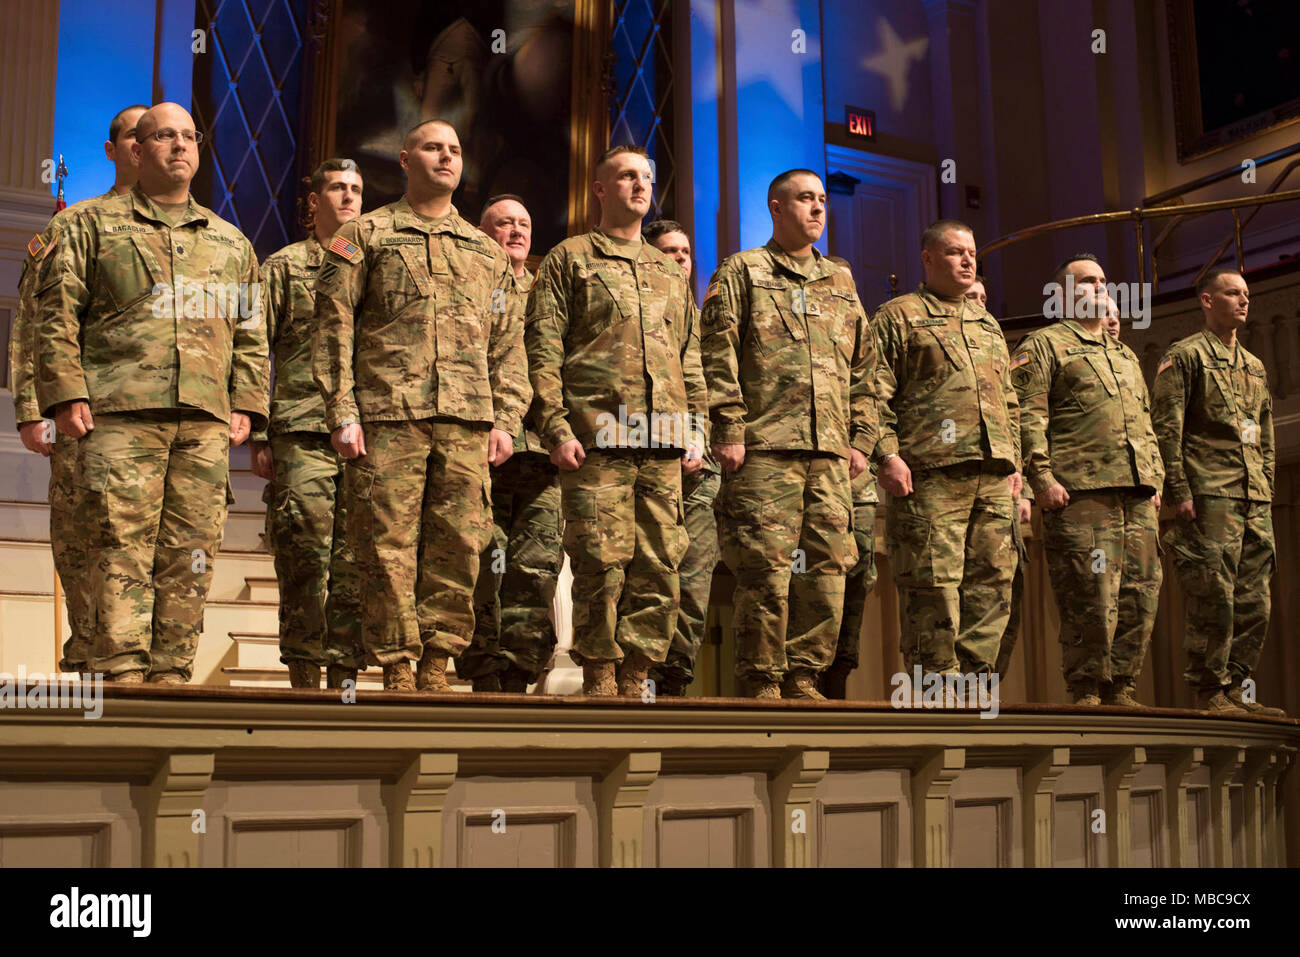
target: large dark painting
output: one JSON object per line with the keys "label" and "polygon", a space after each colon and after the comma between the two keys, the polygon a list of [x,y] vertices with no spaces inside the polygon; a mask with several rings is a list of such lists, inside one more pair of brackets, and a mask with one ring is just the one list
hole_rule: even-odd
{"label": "large dark painting", "polygon": [[576,0],[478,0],[462,3],[415,0],[375,3],[370,0],[335,0],[329,35],[329,67],[318,80],[329,106],[321,148],[330,154],[355,159],[364,175],[367,211],[398,198],[406,187],[397,157],[406,131],[422,120],[437,117],[449,121],[458,130],[464,155],[464,178],[452,200],[462,215],[476,224],[484,199],[499,192],[523,195],[534,220],[533,250],[541,253],[568,234],[572,212],[570,200],[572,111]]}
{"label": "large dark painting", "polygon": [[1295,0],[1167,0],[1178,155],[1180,161],[1211,153],[1251,137],[1300,120],[1300,3]]}

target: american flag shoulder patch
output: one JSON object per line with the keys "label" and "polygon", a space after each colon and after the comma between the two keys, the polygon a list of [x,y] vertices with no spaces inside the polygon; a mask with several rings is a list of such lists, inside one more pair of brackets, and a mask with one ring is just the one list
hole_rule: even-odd
{"label": "american flag shoulder patch", "polygon": [[52,245],[52,242],[48,244],[42,239],[41,235],[34,235],[27,245],[28,254],[34,259],[39,258],[41,253],[46,249],[48,245]]}
{"label": "american flag shoulder patch", "polygon": [[1172,366],[1173,362],[1173,356],[1166,356],[1159,365],[1157,369],[1156,375],[1158,375],[1168,368]]}
{"label": "american flag shoulder patch", "polygon": [[719,292],[719,284],[715,282],[708,286],[704,300],[705,303]]}
{"label": "american flag shoulder patch", "polygon": [[1022,351],[1015,356],[1012,361],[1010,367],[1011,370],[1015,370],[1028,363],[1030,358],[1028,351]]}
{"label": "american flag shoulder patch", "polygon": [[350,262],[353,262],[355,257],[360,251],[359,246],[349,241],[341,236],[335,236],[329,246],[329,250],[346,259]]}

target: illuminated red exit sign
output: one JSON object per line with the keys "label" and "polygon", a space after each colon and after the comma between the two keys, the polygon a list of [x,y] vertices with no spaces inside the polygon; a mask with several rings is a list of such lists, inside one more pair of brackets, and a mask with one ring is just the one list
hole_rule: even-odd
{"label": "illuminated red exit sign", "polygon": [[861,109],[856,107],[846,106],[846,128],[849,135],[867,139],[874,139],[876,128],[876,119],[874,111]]}

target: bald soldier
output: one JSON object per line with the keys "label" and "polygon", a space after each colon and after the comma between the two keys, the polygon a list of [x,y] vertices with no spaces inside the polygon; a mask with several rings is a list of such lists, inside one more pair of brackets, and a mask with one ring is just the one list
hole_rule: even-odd
{"label": "bald soldier", "polygon": [[1246,325],[1250,294],[1244,277],[1236,270],[1215,268],[1206,273],[1194,288],[1205,319],[1205,329],[1172,345],[1157,367],[1154,389],[1154,421],[1166,469],[1166,497],[1177,519],[1166,535],[1165,546],[1171,552],[1186,605],[1186,680],[1196,692],[1198,708],[1216,712],[1282,715],[1282,710],[1255,701],[1253,677],[1268,629],[1275,553],[1271,506],[1274,493],[1275,457],[1271,393],[1264,364],[1241,344],[1236,335]]}
{"label": "bald soldier", "polygon": [[1145,660],[1157,610],[1162,573],[1158,542],[1158,514],[1164,470],[1151,422],[1149,396],[1137,356],[1104,329],[1111,310],[1104,271],[1094,254],[1082,253],[1060,264],[1045,292],[1065,290],[1066,317],[1027,335],[1016,348],[1010,367],[1019,402],[1024,474],[1042,514],[1044,550],[1060,616],[1063,673],[1072,702],[1084,706],[1103,704],[1142,707],[1132,693]]}
{"label": "bald soldier", "polygon": [[274,374],[269,433],[256,435],[250,447],[254,473],[269,480],[265,490],[267,543],[274,556],[279,590],[279,637],[281,661],[288,665],[292,688],[319,688],[322,666],[326,669],[327,687],[340,688],[364,666],[361,626],[360,588],[347,527],[347,508],[342,488],[345,459],[330,444],[324,402],[312,376],[312,351],[315,317],[315,280],[325,256],[325,248],[340,227],[361,214],[363,181],[354,161],[336,158],[323,161],[312,173],[307,203],[313,218],[312,235],[273,254],[262,264],[263,302]]}
{"label": "bald soldier", "polygon": [[1007,347],[997,320],[963,296],[975,279],[975,241],[970,227],[956,220],[940,220],[923,231],[921,257],[926,279],[916,291],[889,301],[878,310],[873,321],[878,345],[881,436],[875,450],[879,483],[887,495],[886,538],[900,602],[901,648],[908,672],[918,664],[926,674],[990,673],[1008,620],[1013,563],[1012,526],[1014,503],[1020,491],[1020,431],[1018,402],[1010,379]]}
{"label": "bald soldier", "polygon": [[407,176],[407,193],[399,200],[343,225],[330,243],[317,278],[313,367],[334,449],[350,461],[345,479],[349,513],[348,530],[360,575],[366,661],[383,667],[385,689],[447,691],[448,660],[468,647],[474,626],[473,595],[481,554],[491,535],[489,464],[499,466],[509,459],[529,398],[521,329],[508,313],[509,260],[502,248],[461,217],[450,201],[464,168],[457,130],[445,122],[430,119],[408,131],[398,159]]}
{"label": "bald soldier", "polygon": [[90,667],[121,682],[184,683],[190,679],[203,620],[203,611],[229,502],[228,451],[267,424],[266,342],[259,298],[257,261],[249,241],[236,229],[189,196],[202,136],[186,109],[163,102],[140,115],[132,149],[139,162],[139,182],[131,192],[74,213],[63,228],[62,249],[38,288],[37,396],[43,413],[53,415],[60,431],[77,439],[78,526],[86,537],[93,643]]}
{"label": "bald soldier", "polygon": [[768,187],[768,207],[774,230],[767,245],[727,257],[714,273],[702,307],[702,349],[709,392],[714,454],[724,469],[717,510],[723,557],[735,577],[736,675],[748,697],[825,699],[815,684],[834,656],[844,604],[845,574],[859,558],[852,534],[851,481],[866,472],[878,434],[874,379],[876,356],[871,332],[849,272],[826,261],[813,246],[825,227],[826,196],[820,178],[810,170],[792,169],[777,175]]}
{"label": "bald soldier", "polygon": [[136,104],[122,109],[109,123],[109,138],[103,145],[105,156],[115,167],[114,185],[102,196],[84,200],[56,214],[44,231],[30,241],[19,284],[19,300],[11,329],[10,362],[16,421],[22,443],[28,450],[50,457],[50,541],[55,569],[63,586],[70,630],[59,667],[61,671],[80,672],[87,670],[91,648],[84,538],[75,525],[76,488],[75,483],[76,439],[58,433],[52,421],[42,418],[36,392],[34,371],[36,365],[35,294],[41,272],[59,245],[58,236],[65,217],[100,201],[129,192],[138,179],[138,162],[130,150],[135,141],[135,124],[148,107]]}
{"label": "bald soldier", "polygon": [[[706,452],[702,469],[683,476],[683,512],[689,542],[679,570],[680,606],[671,646],[663,664],[652,670],[651,677],[656,683],[656,693],[671,697],[683,697],[695,678],[695,665],[705,636],[712,578],[719,557],[714,504],[721,481],[720,470],[712,455]],[[681,224],[673,220],[655,220],[643,228],[644,238],[681,267],[694,305],[694,292],[691,284],[693,265],[690,240]],[[699,311],[693,307],[697,320]]]}
{"label": "bald soldier", "polygon": [[700,471],[708,427],[702,422],[707,400],[699,361],[698,332],[684,276],[678,266],[641,237],[641,225],[651,201],[652,173],[644,148],[615,145],[597,160],[593,190],[601,209],[600,225],[594,231],[562,241],[543,260],[528,302],[526,339],[531,381],[540,407],[539,432],[560,472],[565,549],[571,560],[574,642],[571,655],[584,669],[584,695],[646,695],[649,668],[665,660],[679,613],[679,567],[688,545],[681,500],[683,476]]}
{"label": "bald soldier", "polygon": [[[474,691],[522,693],[539,678],[557,642],[550,612],[563,559],[558,472],[536,430],[537,403],[535,399],[522,428],[514,438],[514,455],[492,471],[493,536],[488,548],[481,556],[475,596],[475,624],[473,641],[457,662],[458,675],[472,679]],[[535,278],[526,265],[531,246],[531,218],[520,196],[505,194],[489,198],[480,215],[480,229],[497,242],[509,255],[511,271],[507,289],[508,315],[522,326],[528,292]]]}

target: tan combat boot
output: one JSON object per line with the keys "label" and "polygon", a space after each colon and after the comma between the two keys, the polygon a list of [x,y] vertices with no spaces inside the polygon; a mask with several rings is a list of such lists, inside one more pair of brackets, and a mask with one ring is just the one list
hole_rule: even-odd
{"label": "tan combat boot", "polygon": [[318,689],[320,685],[321,671],[320,666],[314,662],[300,659],[295,659],[288,662],[290,681],[292,688],[303,688]]}
{"label": "tan combat boot", "polygon": [[1242,685],[1240,680],[1234,680],[1226,693],[1226,697],[1234,704],[1240,708],[1254,714],[1265,716],[1286,717],[1286,712],[1280,708],[1265,706],[1256,701],[1249,701],[1244,698]]}
{"label": "tan combat boot", "polygon": [[1108,686],[1103,687],[1102,704],[1144,709],[1147,707],[1133,696],[1134,679],[1127,677],[1115,678]]}
{"label": "tan combat boot", "polygon": [[415,691],[416,687],[412,673],[409,660],[403,660],[396,663],[383,666],[383,681],[385,690],[394,691]]}
{"label": "tan combat boot", "polygon": [[447,681],[446,674],[449,657],[445,652],[435,652],[433,648],[426,647],[418,666],[415,683],[418,691],[449,692],[453,690]]}
{"label": "tan combat boot", "polygon": [[583,694],[587,696],[618,696],[618,684],[616,676],[616,663],[612,660],[583,661]]}
{"label": "tan combat boot", "polygon": [[783,680],[781,687],[781,697],[787,699],[798,699],[820,701],[828,700],[817,688],[816,677],[812,672],[801,670],[788,673]]}
{"label": "tan combat boot", "polygon": [[1223,688],[1198,689],[1195,693],[1196,697],[1196,709],[1208,712],[1233,715],[1250,714],[1250,711],[1232,701],[1224,692]]}
{"label": "tan combat boot", "polygon": [[140,684],[144,683],[144,673],[139,670],[134,670],[117,673],[111,676],[111,682],[118,684]]}
{"label": "tan combat boot", "polygon": [[656,663],[638,649],[627,653],[617,667],[617,682],[618,694],[624,697],[641,698],[645,689],[649,671]]}
{"label": "tan combat boot", "polygon": [[1091,707],[1101,705],[1101,699],[1098,693],[1098,683],[1096,679],[1082,679],[1072,684],[1069,689],[1074,706]]}
{"label": "tan combat boot", "polygon": [[754,675],[745,680],[746,696],[757,699],[778,700],[782,697],[781,685],[766,675]]}
{"label": "tan combat boot", "polygon": [[326,670],[326,678],[327,688],[334,689],[342,689],[344,680],[351,680],[355,689],[357,681],[358,670],[344,665],[328,664]]}
{"label": "tan combat boot", "polygon": [[147,681],[152,684],[183,685],[187,683],[185,679],[179,674],[175,672],[164,672],[162,673],[150,674]]}

